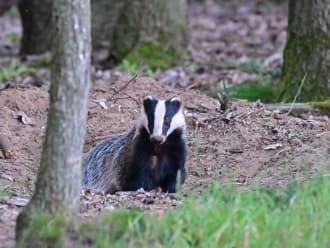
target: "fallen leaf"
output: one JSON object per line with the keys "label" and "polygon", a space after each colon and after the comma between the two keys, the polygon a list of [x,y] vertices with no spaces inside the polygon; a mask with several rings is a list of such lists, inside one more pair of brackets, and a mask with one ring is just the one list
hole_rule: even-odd
{"label": "fallen leaf", "polygon": [[8,180],[9,181],[13,182],[14,180],[11,176],[4,174],[2,174],[1,177]]}
{"label": "fallen leaf", "polygon": [[274,143],[276,144],[272,144],[265,147],[264,150],[276,150],[278,148],[282,147],[282,143]]}
{"label": "fallen leaf", "polygon": [[24,124],[29,125],[35,125],[35,123],[33,119],[29,117],[22,111],[17,111],[19,112],[13,112],[13,116],[14,118],[19,120],[20,121]]}
{"label": "fallen leaf", "polygon": [[108,101],[104,98],[99,98],[97,101],[103,109],[108,109],[107,104],[106,106],[106,101]]}

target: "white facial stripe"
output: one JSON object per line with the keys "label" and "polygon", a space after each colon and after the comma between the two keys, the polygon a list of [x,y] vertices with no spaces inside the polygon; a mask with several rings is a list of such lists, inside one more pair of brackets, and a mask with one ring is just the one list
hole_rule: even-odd
{"label": "white facial stripe", "polygon": [[[166,135],[167,136],[172,133],[175,129],[180,128],[184,128],[185,126],[185,121],[184,116],[181,109],[173,116],[170,126],[170,127],[167,132]],[[182,131],[185,132],[185,130]]]}
{"label": "white facial stripe", "polygon": [[174,101],[180,101],[180,98],[176,96],[172,98],[171,97],[171,102]]}
{"label": "white facial stripe", "polygon": [[163,100],[159,100],[157,104],[155,110],[154,127],[154,131],[153,129],[152,135],[157,136],[162,136],[162,132],[164,119],[166,111],[165,105],[165,101]]}
{"label": "white facial stripe", "polygon": [[140,119],[140,126],[145,127],[148,132],[150,133],[150,131],[148,127],[148,119],[143,107],[142,107]]}

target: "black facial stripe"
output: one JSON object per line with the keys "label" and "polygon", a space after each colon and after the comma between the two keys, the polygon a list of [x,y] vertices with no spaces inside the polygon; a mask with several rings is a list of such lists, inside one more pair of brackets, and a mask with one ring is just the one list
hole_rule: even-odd
{"label": "black facial stripe", "polygon": [[156,99],[145,99],[143,103],[145,112],[148,120],[148,128],[150,133],[154,132],[153,131],[154,126],[155,110],[156,106],[158,102]]}
{"label": "black facial stripe", "polygon": [[165,103],[165,107],[166,111],[165,113],[163,127],[162,132],[165,137],[168,130],[170,127],[171,122],[173,117],[177,114],[180,108],[180,102],[175,100],[174,101],[168,100],[166,100]]}

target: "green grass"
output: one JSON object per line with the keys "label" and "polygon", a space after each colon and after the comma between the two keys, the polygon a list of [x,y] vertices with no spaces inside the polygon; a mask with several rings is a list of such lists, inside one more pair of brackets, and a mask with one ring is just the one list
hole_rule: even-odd
{"label": "green grass", "polygon": [[154,73],[154,71],[147,65],[139,65],[135,63],[131,63],[129,60],[123,59],[123,60],[118,66],[119,69],[122,69],[127,71],[130,75],[141,74],[147,74],[151,78]]}
{"label": "green grass", "polygon": [[[120,210],[102,214],[100,217],[83,221],[80,225],[72,226],[63,218],[53,217],[40,213],[33,215],[31,227],[27,235],[51,245],[48,247],[60,247],[65,244],[75,244],[79,247],[167,247],[171,248],[192,247],[263,247],[290,247],[322,248],[330,247],[330,182],[328,177],[318,176],[306,182],[297,182],[293,183],[283,191],[259,187],[244,189],[236,189],[231,186],[220,186],[215,184],[201,195],[192,195],[182,203],[178,209],[173,209],[161,214],[154,212],[147,212],[143,213],[135,210]],[[66,240],[71,236],[71,241]]]}
{"label": "green grass", "polygon": [[[281,70],[280,67],[271,69],[268,68],[263,65],[260,60],[254,59],[241,63],[234,65],[237,71],[238,70],[246,73],[258,75],[259,79],[257,80],[246,80],[240,84],[235,84],[228,87],[224,89],[218,89],[225,92],[222,93],[227,95],[231,98],[241,99],[245,99],[249,101],[253,101],[260,100],[265,103],[276,102],[276,92],[277,82],[281,74]],[[213,97],[217,97],[219,92],[209,92],[208,94]]]}
{"label": "green grass", "polygon": [[246,84],[235,85],[228,88],[226,93],[232,98],[241,99],[246,99],[250,101],[255,101],[259,99],[260,100],[265,103],[272,102],[274,101],[275,97],[275,93],[272,85],[268,83],[244,83]]}
{"label": "green grass", "polygon": [[35,73],[35,69],[31,67],[32,68],[25,66],[26,65],[20,63],[19,61],[15,59],[11,59],[9,63],[6,67],[0,68],[0,83],[2,82],[6,82],[14,79],[19,76],[26,74]]}
{"label": "green grass", "polygon": [[90,222],[87,230],[82,224],[82,236],[88,237],[88,242],[96,247],[136,247],[231,247],[318,247],[330,247],[330,213],[329,209],[330,203],[330,183],[327,177],[318,177],[306,183],[294,183],[284,192],[259,188],[258,189],[236,190],[230,187],[222,187],[215,185],[201,196],[190,197],[176,210],[172,210],[161,216],[156,214],[150,215],[128,211],[103,215],[96,223],[94,230]]}

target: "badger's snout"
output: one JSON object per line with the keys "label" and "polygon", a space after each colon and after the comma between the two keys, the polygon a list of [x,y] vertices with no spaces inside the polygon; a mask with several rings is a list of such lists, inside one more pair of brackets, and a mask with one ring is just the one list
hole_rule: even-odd
{"label": "badger's snout", "polygon": [[161,135],[157,135],[157,136],[152,135],[151,137],[150,135],[150,140],[152,144],[157,145],[164,143],[165,139],[165,137]]}

